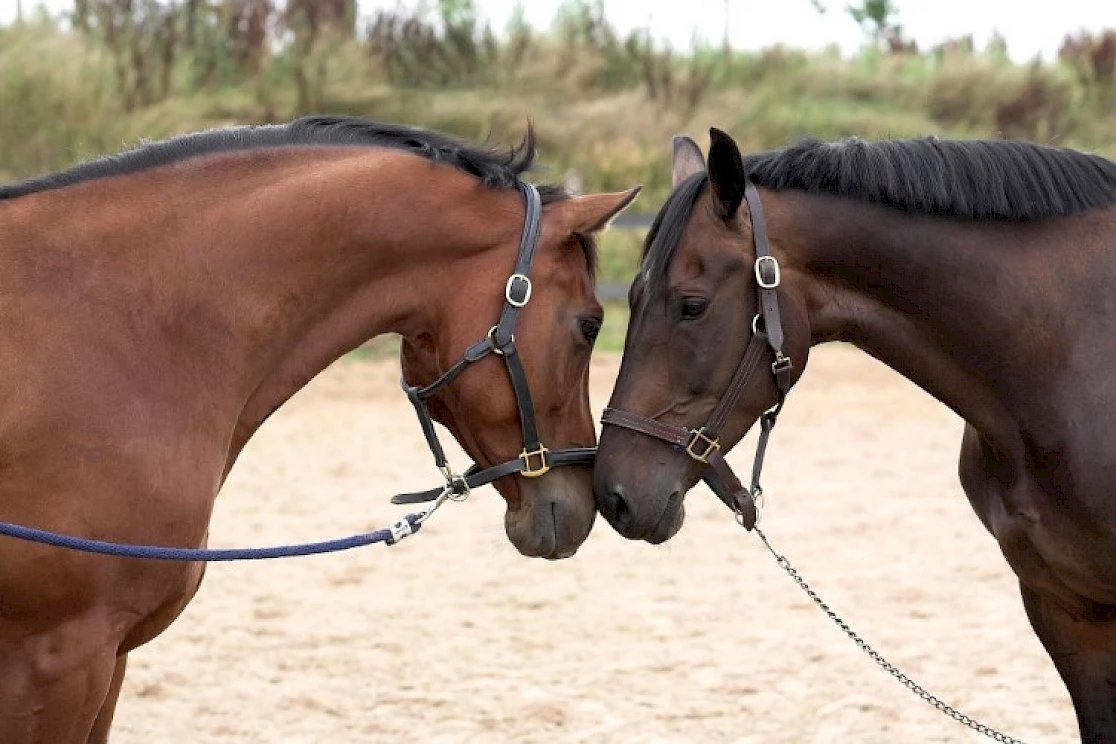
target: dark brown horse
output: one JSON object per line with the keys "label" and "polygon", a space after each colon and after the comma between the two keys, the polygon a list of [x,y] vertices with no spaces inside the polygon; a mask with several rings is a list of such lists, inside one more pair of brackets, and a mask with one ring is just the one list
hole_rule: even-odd
{"label": "dark brown horse", "polygon": [[[743,157],[730,137],[714,129],[707,164],[692,140],[677,138],[673,168],[675,190],[655,221],[631,295],[632,314],[624,358],[598,451],[594,483],[601,512],[623,536],[661,543],[681,528],[683,495],[703,477],[726,493],[748,496],[745,489],[729,487],[721,453],[731,448],[803,372],[811,345],[836,340],[851,342],[915,382],[966,419],[959,474],[968,499],[1019,578],[1026,614],[1071,692],[1084,742],[1116,742],[1116,408],[1116,240],[1116,164],[1097,156],[1010,141],[809,141],[785,150]],[[746,524],[750,505],[746,498],[737,502]]]}
{"label": "dark brown horse", "polygon": [[[403,335],[403,376],[413,385],[430,383],[487,334],[512,295],[525,302],[527,283],[509,284],[526,219],[520,177],[535,157],[532,137],[508,153],[472,147],[435,132],[352,119],[317,117],[279,126],[222,130],[181,137],[0,189],[0,474],[0,521],[115,542],[202,547],[217,491],[247,441],[270,414],[331,362],[367,339],[390,331]],[[106,740],[129,651],[162,633],[198,590],[204,565],[106,557],[0,538],[0,743],[64,744]],[[575,196],[544,186],[530,297],[515,328],[516,344],[534,400],[539,436],[551,449],[594,445],[595,434],[587,397],[588,360],[602,314],[594,293],[592,234],[632,200],[635,192]],[[522,553],[553,558],[571,555],[589,534],[595,513],[589,468],[559,468],[537,478],[506,477],[495,484],[507,501],[506,534]],[[489,353],[429,402],[432,411],[481,466],[517,459],[523,447],[517,403],[501,358]]]}

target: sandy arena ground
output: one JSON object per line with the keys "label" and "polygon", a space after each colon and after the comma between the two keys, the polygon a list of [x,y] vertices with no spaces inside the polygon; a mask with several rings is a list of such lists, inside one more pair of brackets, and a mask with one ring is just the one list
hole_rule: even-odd
{"label": "sandy arena ground", "polygon": [[[521,558],[503,536],[503,501],[489,488],[439,514],[420,535],[393,549],[377,546],[330,556],[211,566],[198,598],[164,635],[132,654],[113,744],[376,742],[971,742],[986,741],[921,702],[874,665],[791,583],[754,536],[743,532],[704,486],[687,498],[688,519],[680,535],[662,547],[624,541],[599,518],[588,542],[574,558],[555,563]],[[1073,742],[1077,731],[1068,695],[1024,618],[1013,576],[968,505],[955,476],[961,420],[902,378],[853,349],[831,346],[816,350],[774,436],[764,480],[769,496],[765,531],[829,603],[896,665],[960,710],[1029,742]],[[273,416],[245,453],[217,504],[210,543],[214,548],[323,539],[386,525],[405,512],[387,503],[388,494],[438,483],[409,405],[397,388],[397,363],[341,362]],[[600,354],[594,364],[593,406],[598,413],[608,396],[619,358]],[[743,472],[750,466],[752,436],[729,457]],[[465,461],[455,446],[450,460]]]}

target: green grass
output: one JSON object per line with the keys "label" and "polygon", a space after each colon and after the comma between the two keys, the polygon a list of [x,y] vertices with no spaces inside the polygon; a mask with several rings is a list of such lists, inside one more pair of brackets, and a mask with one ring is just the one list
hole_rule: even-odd
{"label": "green grass", "polygon": [[611,282],[629,283],[635,274],[638,266],[645,234],[644,230],[610,228],[599,239],[600,263],[598,269],[598,283]]}
{"label": "green grass", "polygon": [[595,346],[595,350],[609,352],[620,352],[623,348],[630,312],[627,304],[620,302],[605,303],[605,316],[601,331]]}
{"label": "green grass", "polygon": [[384,334],[368,341],[344,357],[351,361],[381,361],[391,359],[397,359],[399,355],[400,337],[396,334]]}

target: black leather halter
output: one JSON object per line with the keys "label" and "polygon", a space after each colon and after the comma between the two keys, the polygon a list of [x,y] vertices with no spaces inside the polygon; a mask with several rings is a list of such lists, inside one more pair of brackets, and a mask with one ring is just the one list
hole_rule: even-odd
{"label": "black leather halter", "polygon": [[[777,294],[781,279],[779,263],[770,253],[762,205],[756,188],[750,181],[746,184],[745,195],[750,211],[756,257],[754,273],[758,288],[758,312],[752,322],[753,335],[721,399],[704,426],[693,429],[662,422],[618,409],[606,408],[602,416],[602,423],[636,431],[676,445],[692,458],[706,466],[703,479],[719,498],[736,512],[741,523],[750,530],[755,526],[758,518],[757,504],[762,492],[759,480],[768,439],[791,384],[792,360],[782,352],[784,339]],[[743,485],[725,460],[718,436],[751,378],[771,351],[770,369],[775,379],[778,395],[777,403],[759,418],[761,429],[754,462],[750,488]]]}
{"label": "black leather halter", "polygon": [[[505,285],[505,303],[498,321],[484,338],[466,349],[462,358],[432,383],[424,387],[410,385],[403,379],[402,386],[415,409],[424,434],[437,466],[447,481],[445,486],[422,492],[395,495],[391,501],[397,505],[434,501],[444,494],[456,499],[464,498],[471,490],[507,476],[517,474],[531,478],[542,476],[553,467],[568,465],[587,465],[593,462],[596,450],[592,447],[550,450],[539,441],[535,412],[528,381],[515,344],[514,329],[520,312],[531,300],[532,286],[529,274],[537,247],[541,228],[541,198],[535,186],[521,182],[518,187],[523,196],[526,207],[524,225],[515,266]],[[449,385],[470,365],[492,353],[502,357],[506,364],[517,403],[524,446],[518,458],[484,469],[474,464],[463,474],[452,473],[425,401]]]}

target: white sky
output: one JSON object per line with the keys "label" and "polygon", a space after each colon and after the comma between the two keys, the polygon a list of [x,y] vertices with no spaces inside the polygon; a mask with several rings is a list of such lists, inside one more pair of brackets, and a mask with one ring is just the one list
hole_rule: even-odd
{"label": "white sky", "polygon": [[[972,33],[980,45],[997,29],[1007,40],[1011,56],[1021,62],[1040,54],[1048,60],[1054,56],[1065,34],[1081,29],[1116,28],[1116,0],[1057,0],[1053,2],[1018,0],[897,0],[900,24],[925,48],[950,37]],[[730,41],[736,48],[754,50],[780,42],[794,47],[817,49],[834,42],[847,52],[855,51],[863,40],[860,30],[844,10],[849,0],[821,0],[830,11],[823,15],[816,14],[808,0],[729,0],[728,23]],[[723,39],[725,24],[725,0],[605,0],[606,14],[621,30],[650,26],[653,36],[681,49],[687,47],[695,34],[717,44]],[[475,0],[483,15],[490,19],[498,30],[504,27],[517,0]],[[549,25],[560,2],[556,0],[523,0],[529,22],[540,27]],[[72,8],[72,0],[23,0],[25,11],[39,3],[55,11]],[[401,0],[358,0],[363,13],[399,5]],[[0,21],[6,22],[15,16],[16,0],[0,0]],[[413,7],[422,0],[402,0],[403,5]]]}

